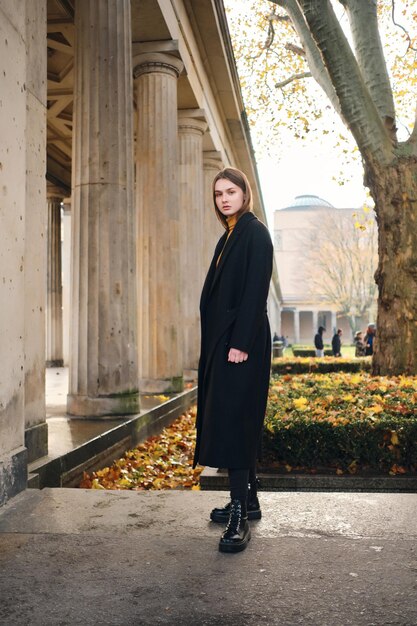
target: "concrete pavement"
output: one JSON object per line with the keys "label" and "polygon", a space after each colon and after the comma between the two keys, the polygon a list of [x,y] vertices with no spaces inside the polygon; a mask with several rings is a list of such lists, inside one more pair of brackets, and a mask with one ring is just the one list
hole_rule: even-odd
{"label": "concrete pavement", "polygon": [[263,519],[252,523],[252,539],[246,551],[237,555],[220,554],[216,548],[222,528],[207,521],[210,508],[227,500],[227,494],[217,492],[139,492],[66,489],[28,490],[0,509],[0,625],[39,625],[150,626],[160,624],[180,626],[296,626],[415,626],[417,622],[417,496],[413,494],[315,493],[260,493]]}

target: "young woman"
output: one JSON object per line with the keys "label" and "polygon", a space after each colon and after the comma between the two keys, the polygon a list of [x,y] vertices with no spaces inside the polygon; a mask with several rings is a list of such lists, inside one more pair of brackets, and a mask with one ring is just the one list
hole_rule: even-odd
{"label": "young woman", "polygon": [[203,288],[200,305],[201,319],[201,350],[198,379],[197,439],[194,463],[213,467],[228,468],[231,500],[224,508],[214,509],[211,513],[211,521],[228,523],[220,540],[219,549],[224,552],[237,552],[245,549],[250,537],[248,519],[259,519],[261,515],[256,489],[255,465],[266,406],[270,372],[271,350],[271,337],[266,306],[273,261],[273,248],[268,229],[252,214],[252,192],[245,173],[233,168],[226,168],[217,174],[213,183],[213,198],[216,215],[226,230],[217,245]]}

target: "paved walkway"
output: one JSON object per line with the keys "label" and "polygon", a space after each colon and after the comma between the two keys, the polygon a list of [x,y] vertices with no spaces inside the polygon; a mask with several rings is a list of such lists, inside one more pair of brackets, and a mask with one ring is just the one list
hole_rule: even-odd
{"label": "paved walkway", "polygon": [[252,523],[252,539],[246,551],[235,555],[218,553],[217,546],[221,527],[206,521],[211,508],[227,498],[223,492],[134,492],[88,491],[72,489],[28,490],[0,509],[0,624],[7,626],[91,625],[150,626],[160,624],[176,626],[349,626],[415,626],[417,622],[417,495],[407,494],[261,493],[263,519]]}

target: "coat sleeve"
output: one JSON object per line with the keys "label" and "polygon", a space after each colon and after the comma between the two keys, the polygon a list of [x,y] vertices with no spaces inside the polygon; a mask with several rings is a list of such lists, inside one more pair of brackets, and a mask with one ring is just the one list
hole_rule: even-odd
{"label": "coat sleeve", "polygon": [[254,341],[265,311],[273,265],[273,247],[270,235],[266,227],[258,222],[253,230],[249,244],[245,283],[241,300],[229,344],[231,348],[238,349],[249,354]]}

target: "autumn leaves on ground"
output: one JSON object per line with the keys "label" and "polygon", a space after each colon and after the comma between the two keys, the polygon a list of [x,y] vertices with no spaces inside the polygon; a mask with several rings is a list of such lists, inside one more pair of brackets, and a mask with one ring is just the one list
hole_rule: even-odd
{"label": "autumn leaves on ground", "polygon": [[90,475],[84,473],[84,478],[80,485],[80,488],[145,490],[154,489],[199,489],[199,477],[203,467],[192,468],[195,439],[195,419],[196,409],[194,407],[177,419],[171,426],[164,429],[160,435],[151,437],[146,441],[135,448],[126,452],[123,458],[116,460],[112,466],[94,472]]}
{"label": "autumn leaves on ground", "polygon": [[[295,471],[308,468],[310,472],[317,461],[326,458],[327,470],[341,474],[346,472],[353,473],[369,468],[388,474],[416,473],[417,466],[417,377],[372,377],[365,373],[334,373],[325,375],[315,374],[274,376],[271,380],[265,429],[265,441],[270,471]],[[158,489],[199,489],[199,477],[203,468],[192,469],[195,440],[195,406],[162,432],[127,452],[111,466],[84,476],[80,488],[141,490]],[[330,465],[328,459],[337,460]]]}

